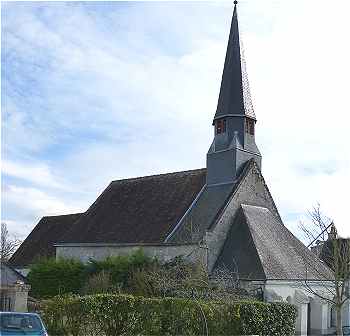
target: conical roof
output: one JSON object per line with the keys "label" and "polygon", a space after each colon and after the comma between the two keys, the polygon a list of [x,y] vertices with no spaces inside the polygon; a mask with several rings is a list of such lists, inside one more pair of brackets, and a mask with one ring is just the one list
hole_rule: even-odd
{"label": "conical roof", "polygon": [[255,119],[255,115],[251,98],[247,74],[245,64],[242,46],[240,40],[237,13],[237,6],[235,2],[230,32],[222,78],[218,103],[214,121],[225,116],[234,115],[244,115]]}

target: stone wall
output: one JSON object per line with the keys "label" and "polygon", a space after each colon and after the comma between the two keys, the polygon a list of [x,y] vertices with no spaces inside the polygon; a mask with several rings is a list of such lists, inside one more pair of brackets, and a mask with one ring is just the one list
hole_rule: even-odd
{"label": "stone wall", "polygon": [[9,299],[10,301],[10,311],[21,312],[27,312],[27,307],[28,293],[30,289],[30,286],[28,285],[17,283],[19,284],[14,284],[10,286],[2,286],[0,289],[0,295],[2,299]]}
{"label": "stone wall", "polygon": [[242,204],[252,205],[265,207],[267,208],[278,217],[279,217],[278,211],[262,176],[255,164],[253,164],[243,179],[226,206],[220,218],[206,233],[205,240],[206,244],[209,249],[208,262],[208,269],[211,271],[215,265],[215,263],[220,253],[234,219],[237,211]]}
{"label": "stone wall", "polygon": [[89,259],[102,260],[109,256],[127,255],[135,252],[140,249],[149,257],[157,257],[162,263],[170,260],[177,256],[183,256],[191,261],[199,261],[206,265],[207,254],[207,250],[197,244],[179,245],[168,245],[162,244],[156,245],[128,245],[106,244],[64,244],[56,246],[56,258],[71,258],[78,259],[86,263]]}

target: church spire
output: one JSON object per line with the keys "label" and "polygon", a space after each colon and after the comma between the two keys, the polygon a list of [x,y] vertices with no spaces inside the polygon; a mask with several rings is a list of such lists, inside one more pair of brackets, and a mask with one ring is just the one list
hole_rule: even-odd
{"label": "church spire", "polygon": [[231,115],[246,115],[254,119],[255,117],[253,106],[250,95],[250,91],[245,66],[242,47],[240,42],[239,29],[237,14],[237,0],[235,2],[228,43],[221,84],[216,113],[213,122],[214,123],[216,119]]}
{"label": "church spire", "polygon": [[255,127],[256,119],[251,99],[247,75],[245,68],[245,64],[240,41],[237,13],[237,0],[235,2],[226,55],[217,107],[213,122],[215,132],[213,142],[209,149],[207,156],[207,184],[212,185],[224,183],[232,183],[237,178],[244,163],[253,158],[261,168],[261,155],[255,143]]}

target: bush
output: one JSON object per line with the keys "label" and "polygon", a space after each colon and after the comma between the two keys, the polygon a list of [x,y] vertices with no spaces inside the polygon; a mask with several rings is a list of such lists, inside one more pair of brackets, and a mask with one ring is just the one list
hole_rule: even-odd
{"label": "bush", "polygon": [[269,304],[260,302],[241,302],[225,304],[209,301],[197,301],[175,298],[146,298],[127,295],[104,294],[81,297],[77,296],[65,297],[56,297],[44,303],[43,310],[43,316],[50,333],[56,335],[103,335],[107,336],[128,335],[206,335],[208,330],[208,335],[246,335],[250,334],[276,336],[285,336],[294,335],[294,327],[296,316],[296,308],[288,304],[280,303]]}
{"label": "bush", "polygon": [[114,285],[120,288],[128,289],[133,272],[141,269],[146,268],[156,262],[152,259],[144,255],[143,251],[141,249],[130,255],[116,256],[108,257],[101,261],[94,260],[90,260],[87,266],[87,270],[90,276],[99,273],[103,271],[109,272],[111,276],[111,280]]}
{"label": "bush", "polygon": [[113,285],[110,272],[103,270],[102,271],[96,274],[91,275],[86,282],[82,289],[82,293],[86,295],[96,294],[107,293],[117,292],[117,288]]}
{"label": "bush", "polygon": [[90,294],[99,293],[114,292],[118,288],[127,292],[133,292],[133,284],[131,280],[133,278],[133,274],[150,266],[156,264],[155,260],[148,257],[143,254],[141,249],[130,255],[122,256],[109,257],[104,260],[100,261],[91,260],[87,265],[79,261],[71,259],[43,259],[32,265],[28,277],[32,290],[31,295],[37,298],[47,298],[62,294],[71,293],[78,294],[85,293]]}
{"label": "bush", "polygon": [[78,293],[86,280],[86,273],[85,266],[79,261],[71,259],[61,259],[57,260],[53,259],[43,259],[32,266],[28,276],[28,280],[31,286],[31,295],[38,298],[46,298],[61,294],[70,293]]}

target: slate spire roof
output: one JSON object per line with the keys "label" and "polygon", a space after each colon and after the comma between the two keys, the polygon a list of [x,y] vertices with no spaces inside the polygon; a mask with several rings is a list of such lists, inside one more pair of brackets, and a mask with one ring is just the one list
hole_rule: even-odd
{"label": "slate spire roof", "polygon": [[233,115],[245,115],[254,119],[255,119],[255,115],[252,102],[245,65],[242,45],[240,40],[237,13],[237,5],[235,1],[234,11],[232,19],[230,32],[222,78],[217,108],[214,121],[224,116]]}

